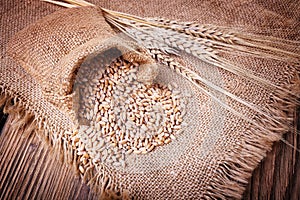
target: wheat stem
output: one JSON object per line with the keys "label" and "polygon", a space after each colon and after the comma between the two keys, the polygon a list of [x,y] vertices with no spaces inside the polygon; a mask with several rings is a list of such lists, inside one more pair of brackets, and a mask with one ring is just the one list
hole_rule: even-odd
{"label": "wheat stem", "polygon": [[42,1],[54,4],[60,6],[68,8],[80,7],[77,5],[71,4],[58,1],[52,0],[40,0]]}

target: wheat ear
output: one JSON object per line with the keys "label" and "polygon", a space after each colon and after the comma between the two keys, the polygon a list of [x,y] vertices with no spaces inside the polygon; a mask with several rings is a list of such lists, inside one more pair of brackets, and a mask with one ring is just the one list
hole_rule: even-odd
{"label": "wheat ear", "polygon": [[[192,29],[197,25],[189,26],[186,29],[187,24],[178,23],[174,21],[159,20],[153,21],[130,15],[105,9],[102,9],[107,21],[120,30],[128,35],[139,43],[147,48],[152,47],[159,49],[164,52],[174,52],[183,51],[196,57],[203,61],[226,70],[239,76],[245,77],[255,83],[263,84],[266,87],[272,90],[279,90],[292,95],[299,95],[297,94],[293,94],[288,90],[277,85],[265,79],[255,75],[253,72],[242,68],[235,65],[218,55],[220,50],[225,50],[229,48],[237,52],[244,52],[258,56],[271,58],[284,61],[290,61],[292,66],[297,66],[296,60],[298,63],[300,57],[298,54],[262,44],[251,43],[243,38],[237,36],[243,34],[235,34],[227,31],[223,31],[217,27],[212,27],[208,29],[207,27],[198,25],[196,29]],[[251,50],[255,47],[258,50]]]}
{"label": "wheat ear", "polygon": [[[189,80],[207,95],[211,97],[228,110],[251,123],[254,123],[227,105],[205,89],[206,86],[218,91],[252,109],[276,123],[281,123],[265,113],[252,104],[243,100],[236,96],[210,83],[179,63],[169,60],[168,54],[180,56],[180,51],[183,51],[196,57],[208,63],[226,70],[232,73],[246,78],[257,84],[263,84],[263,86],[275,91],[280,91],[290,96],[298,103],[299,94],[293,94],[288,90],[272,83],[272,82],[257,76],[252,72],[248,71],[236,66],[218,55],[221,51],[228,51],[248,54],[255,56],[274,59],[290,63],[294,67],[298,70],[300,57],[299,54],[283,49],[298,46],[300,43],[298,42],[269,37],[264,37],[256,35],[245,34],[227,29],[227,28],[208,25],[200,25],[192,22],[180,22],[158,18],[143,18],[102,8],[105,19],[115,27],[130,37],[149,51],[151,55],[157,58],[162,63],[167,65]],[[69,4],[60,4],[52,0],[43,0],[66,7],[89,6],[94,5],[85,1],[77,0],[66,1]],[[285,44],[286,43],[291,43],[291,45]],[[157,54],[153,54],[156,50]]]}

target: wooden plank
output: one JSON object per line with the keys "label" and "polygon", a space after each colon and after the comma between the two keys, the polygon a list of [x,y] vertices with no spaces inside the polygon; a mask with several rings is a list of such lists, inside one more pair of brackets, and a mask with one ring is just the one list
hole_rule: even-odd
{"label": "wooden plank", "polygon": [[293,199],[297,200],[300,199],[300,152],[295,149],[300,149],[300,137],[298,133],[297,135],[297,130],[300,130],[300,108],[295,114],[295,124],[293,133],[288,133],[284,136],[284,140],[290,144],[291,144],[295,147],[293,148],[281,141],[275,143],[272,151],[268,153],[266,157],[258,166],[254,171],[251,179],[247,187],[243,197],[245,199]]}
{"label": "wooden plank", "polygon": [[38,137],[34,135],[27,137],[22,136],[22,132],[14,133],[9,133],[11,120],[9,117],[0,138],[0,199],[94,199],[97,197],[92,194],[88,186],[85,184],[77,177],[72,169],[59,161],[54,159],[50,149],[42,143]]}

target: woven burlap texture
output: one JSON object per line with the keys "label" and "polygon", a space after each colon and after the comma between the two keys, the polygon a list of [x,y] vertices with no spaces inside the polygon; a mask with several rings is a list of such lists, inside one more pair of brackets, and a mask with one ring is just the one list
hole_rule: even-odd
{"label": "woven burlap texture", "polygon": [[[267,128],[271,132],[264,132],[222,108],[210,98],[200,92],[186,80],[165,67],[160,65],[157,81],[165,85],[176,80],[182,93],[188,91],[192,95],[187,106],[187,115],[183,118],[189,125],[177,140],[146,155],[136,155],[128,158],[128,166],[123,169],[110,167],[105,164],[92,169],[91,175],[87,173],[85,178],[90,179],[99,172],[105,174],[99,182],[93,182],[102,188],[101,182],[109,180],[111,182],[100,192],[107,190],[128,192],[131,197],[143,199],[214,198],[240,198],[245,184],[257,164],[271,147],[272,142],[278,140],[288,127],[276,124],[277,131]],[[78,160],[69,144],[72,139],[71,134],[77,123],[72,110],[72,86],[75,74],[84,58],[88,55],[106,48],[108,38],[114,38],[116,34],[104,19],[100,10],[96,8],[79,8],[62,10],[47,16],[59,8],[39,1],[30,3],[22,2],[3,3],[3,10],[1,26],[1,94],[6,99],[13,98],[15,103],[35,117],[35,123],[47,140],[60,152],[61,148],[66,161],[72,161],[78,167]],[[299,39],[298,28],[299,5],[295,4],[269,6],[268,3],[235,1],[225,2],[220,1],[188,2],[178,1],[166,2],[144,1],[139,3],[127,1],[121,3],[116,1],[94,3],[107,8],[142,16],[158,16],[186,21],[196,21],[201,24],[212,24],[235,27],[254,32],[294,40]],[[270,99],[273,95],[267,90],[242,78],[214,69],[210,69],[211,66],[198,61],[186,60],[187,65],[194,70],[242,98],[271,111],[277,116],[284,118],[289,116],[277,109],[282,109],[283,105],[273,103]],[[228,56],[236,63],[277,84],[290,84],[291,91],[298,87],[296,80],[297,71],[293,71],[283,63],[255,58]],[[255,119],[255,112],[221,96],[231,106],[251,119]],[[195,69],[195,65],[203,67]],[[289,111],[293,108],[283,108]],[[35,22],[45,16],[41,21]]]}

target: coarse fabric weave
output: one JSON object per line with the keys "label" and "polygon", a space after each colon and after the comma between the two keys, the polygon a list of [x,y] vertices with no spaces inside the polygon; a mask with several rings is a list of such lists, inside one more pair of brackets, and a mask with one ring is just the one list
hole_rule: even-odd
{"label": "coarse fabric weave", "polygon": [[[273,142],[279,140],[289,127],[284,124],[272,124],[266,119],[257,119],[254,111],[222,95],[218,97],[248,118],[267,128],[268,132],[260,129],[223,108],[215,101],[201,92],[187,80],[160,64],[156,81],[162,85],[167,85],[176,82],[182,95],[190,97],[186,103],[186,114],[183,121],[187,124],[182,134],[169,144],[164,145],[145,155],[141,154],[126,157],[126,168],[115,167],[105,163],[97,164],[90,163],[82,177],[91,183],[102,197],[116,198],[120,196],[124,198],[130,197],[138,199],[194,199],[241,198],[246,183],[255,167],[270,149]],[[99,8],[88,7],[65,9],[41,1],[1,1],[1,55],[0,84],[1,98],[7,102],[12,100],[18,108],[15,112],[22,110],[33,117],[37,132],[55,148],[56,153],[61,154],[65,162],[73,164],[76,170],[79,170],[81,156],[76,154],[77,149],[72,147],[74,131],[78,126],[74,104],[73,84],[83,68],[82,61],[90,55],[101,52],[112,46],[124,52],[123,46],[113,39],[117,34],[105,20]],[[299,29],[300,4],[296,1],[290,1],[288,4],[280,1],[167,1],[116,1],[93,1],[91,2],[102,7],[144,17],[160,17],[185,21],[195,21],[200,24],[212,24],[229,27],[248,32],[298,41],[300,40]],[[236,95],[264,109],[284,121],[288,121],[296,105],[295,101],[286,106],[279,101],[274,100],[274,95],[268,89],[199,61],[189,59],[184,61],[188,67]],[[258,75],[278,85],[283,85],[294,93],[298,93],[300,86],[297,68],[291,68],[285,63],[272,60],[239,55],[223,54],[226,57],[243,68],[253,71]],[[101,71],[105,66],[92,56],[89,66],[93,72]]]}

